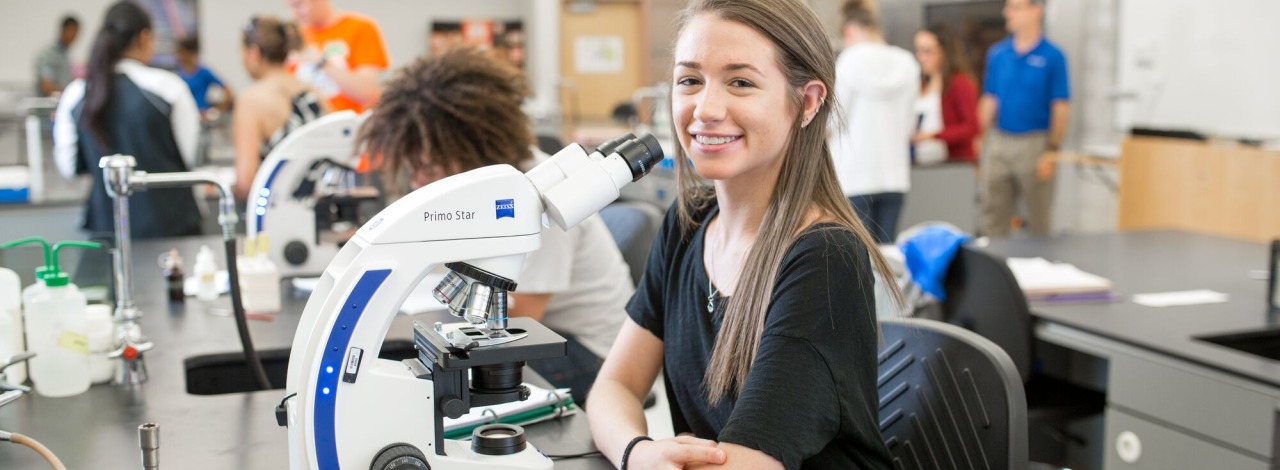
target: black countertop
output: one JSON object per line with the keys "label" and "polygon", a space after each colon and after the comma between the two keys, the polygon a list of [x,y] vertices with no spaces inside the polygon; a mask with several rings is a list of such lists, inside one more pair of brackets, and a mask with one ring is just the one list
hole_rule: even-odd
{"label": "black countertop", "polygon": [[[201,243],[217,250],[218,265],[225,267],[218,238],[203,237],[135,242],[134,249],[135,300],[145,316],[140,320],[143,331],[156,345],[145,357],[151,380],[136,387],[96,385],[82,395],[64,398],[46,398],[32,393],[0,409],[0,430],[25,434],[39,440],[57,454],[69,468],[136,468],[141,465],[137,426],[150,421],[160,425],[160,452],[162,468],[206,469],[272,469],[288,467],[287,430],[277,426],[272,410],[286,394],[281,390],[207,396],[186,393],[183,359],[195,355],[241,351],[233,318],[229,316],[229,295],[207,305],[189,297],[184,304],[169,304],[165,298],[163,280],[154,260],[158,254],[176,246],[187,259],[192,259]],[[528,427],[529,441],[549,456],[576,454],[594,450],[583,413]],[[307,298],[292,295],[286,280],[282,312],[271,321],[249,321],[251,333],[257,349],[289,348]],[[0,446],[0,469],[46,468],[42,458],[27,448],[10,444]],[[395,318],[387,339],[412,339],[411,322],[423,316]],[[611,468],[602,457],[558,461],[555,468]]]}
{"label": "black countertop", "polygon": [[[1109,234],[1046,238],[1016,238],[992,240],[988,250],[1012,257],[1043,257],[1052,261],[1069,262],[1084,270],[1110,279],[1122,300],[1115,303],[1061,305],[1032,305],[1033,314],[1041,320],[1060,324],[1226,372],[1271,387],[1280,387],[1280,362],[1246,353],[1195,338],[1204,336],[1279,328],[1280,318],[1269,314],[1265,299],[1268,282],[1251,278],[1250,271],[1268,269],[1269,247],[1262,243],[1176,231],[1139,231]],[[1230,302],[1192,306],[1155,308],[1132,303],[1133,294],[1187,290],[1208,289],[1229,294]]]}

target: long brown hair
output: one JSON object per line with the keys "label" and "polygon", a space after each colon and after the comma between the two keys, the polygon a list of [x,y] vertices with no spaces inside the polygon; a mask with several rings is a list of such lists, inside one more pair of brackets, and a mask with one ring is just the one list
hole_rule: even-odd
{"label": "long brown hair", "polygon": [[489,54],[470,48],[455,48],[439,54],[419,59],[403,68],[386,84],[378,102],[361,128],[357,141],[360,148],[376,162],[383,165],[387,187],[396,193],[400,185],[397,181],[406,171],[410,175],[423,171],[442,170],[465,171],[493,164],[517,164],[531,157],[534,140],[528,119],[519,106],[530,91],[526,79],[519,70],[500,62]]}
{"label": "long brown hair", "polygon": [[[855,215],[837,180],[827,139],[826,124],[837,105],[830,94],[827,103],[819,107],[811,125],[802,126],[803,113],[796,111],[775,189],[771,196],[756,239],[748,252],[732,296],[728,300],[721,330],[717,337],[704,379],[704,391],[712,404],[741,390],[759,346],[774,284],[783,258],[805,227],[811,205],[816,205],[824,217],[838,225],[827,230],[849,231],[867,248],[870,258],[884,279],[891,280],[892,274],[870,234]],[[695,0],[680,14],[680,31],[696,16],[707,14],[746,25],[769,39],[777,50],[778,64],[793,89],[788,102],[794,111],[803,108],[802,86],[813,80],[821,81],[828,90],[835,90],[835,53],[823,32],[822,24],[814,12],[800,0]],[[704,212],[715,197],[714,189],[699,178],[687,160],[683,149],[679,149],[676,160],[679,190],[677,200],[680,225],[685,236],[691,236],[701,222],[692,214]],[[895,300],[901,305],[901,296],[893,282],[886,282]],[[873,322],[867,328],[878,328]]]}
{"label": "long brown hair", "polygon": [[102,24],[94,41],[86,69],[85,92],[82,102],[81,118],[91,132],[100,142],[103,147],[108,149],[114,146],[109,137],[107,118],[115,87],[115,65],[124,57],[124,53],[138,40],[143,31],[151,30],[151,19],[145,10],[135,3],[122,0],[112,5],[107,11]]}
{"label": "long brown hair", "polygon": [[[922,31],[932,34],[940,47],[941,59],[940,76],[942,80],[942,92],[946,93],[950,88],[953,77],[957,74],[962,74],[972,80],[973,76],[969,66],[968,57],[965,53],[964,45],[949,26],[939,23],[935,23]],[[927,81],[923,86],[928,86]]]}

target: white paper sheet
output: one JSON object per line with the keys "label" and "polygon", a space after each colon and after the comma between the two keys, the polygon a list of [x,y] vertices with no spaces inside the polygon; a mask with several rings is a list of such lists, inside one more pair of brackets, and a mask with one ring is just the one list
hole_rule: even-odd
{"label": "white paper sheet", "polygon": [[1056,294],[1107,292],[1111,290],[1112,285],[1110,280],[1084,271],[1068,263],[1055,263],[1042,258],[1008,258],[1007,264],[1026,295],[1037,296]]}
{"label": "white paper sheet", "polygon": [[1229,294],[1205,289],[1198,290],[1177,291],[1157,293],[1139,294],[1133,296],[1133,302],[1141,305],[1154,307],[1186,306],[1219,303],[1223,303],[1229,301]]}

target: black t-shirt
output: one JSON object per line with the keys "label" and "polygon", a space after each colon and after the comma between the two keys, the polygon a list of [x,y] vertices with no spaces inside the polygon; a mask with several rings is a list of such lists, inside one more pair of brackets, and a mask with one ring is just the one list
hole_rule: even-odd
{"label": "black t-shirt", "polygon": [[771,455],[790,469],[891,469],[889,453],[878,429],[876,378],[878,337],[873,292],[874,284],[868,250],[852,233],[834,224],[818,224],[804,232],[783,257],[759,348],[742,391],[711,406],[703,393],[703,379],[720,326],[726,299],[718,298],[714,315],[707,310],[709,283],[703,264],[704,227],[718,211],[716,207],[694,217],[705,222],[688,238],[682,235],[674,206],[668,213],[649,256],[646,271],[627,309],[631,319],[663,341],[665,383],[675,433],[690,432],[698,437],[742,445]]}

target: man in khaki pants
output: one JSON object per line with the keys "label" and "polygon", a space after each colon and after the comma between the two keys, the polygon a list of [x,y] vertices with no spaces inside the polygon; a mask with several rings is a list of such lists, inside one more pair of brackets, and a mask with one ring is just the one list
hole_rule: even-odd
{"label": "man in khaki pants", "polygon": [[1003,13],[1011,36],[993,45],[988,52],[979,117],[986,131],[980,163],[981,211],[980,230],[988,236],[1008,236],[1018,198],[1025,200],[1028,212],[1027,221],[1032,235],[1049,234],[1053,190],[1054,156],[1064,135],[1069,113],[1070,94],[1066,60],[1061,50],[1043,36],[1042,25],[1044,9],[1043,0],[1007,0]]}

